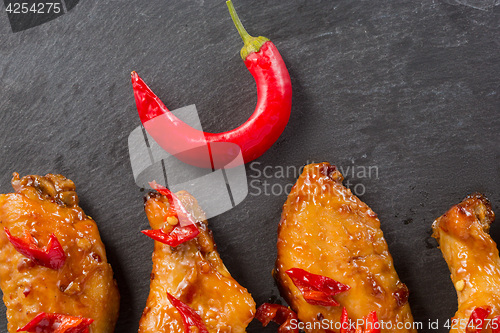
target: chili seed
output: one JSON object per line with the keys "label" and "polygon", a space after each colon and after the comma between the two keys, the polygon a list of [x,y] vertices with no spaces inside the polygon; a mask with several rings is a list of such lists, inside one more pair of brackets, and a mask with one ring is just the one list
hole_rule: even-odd
{"label": "chili seed", "polygon": [[178,224],[179,221],[178,220],[175,216],[171,216],[167,217],[167,222],[169,225],[173,225],[173,226]]}
{"label": "chili seed", "polygon": [[462,278],[462,280],[457,281],[455,285],[456,290],[459,291],[463,291],[465,287],[465,282]]}
{"label": "chili seed", "polygon": [[79,238],[78,237],[77,242],[78,247],[84,250],[86,250],[90,249],[91,245],[90,241],[85,238]]}

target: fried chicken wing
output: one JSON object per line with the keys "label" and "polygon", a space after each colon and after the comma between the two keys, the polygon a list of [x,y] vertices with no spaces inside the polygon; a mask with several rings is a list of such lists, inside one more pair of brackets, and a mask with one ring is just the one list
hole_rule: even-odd
{"label": "fried chicken wing", "polygon": [[[438,241],[443,255],[451,272],[451,278],[456,288],[458,299],[458,310],[455,314],[450,332],[459,333],[466,332],[466,328],[473,311],[479,307],[489,310],[488,319],[492,319],[500,314],[500,263],[499,254],[496,244],[489,235],[490,224],[494,221],[494,214],[487,199],[482,194],[473,194],[452,208],[433,223],[433,235]],[[482,332],[491,332],[491,321],[485,321]]]}
{"label": "fried chicken wing", "polygon": [[[282,294],[304,324],[307,332],[339,332],[329,323],[327,328],[318,326],[322,320],[332,323],[340,323],[342,310],[345,306],[352,321],[361,320],[375,310],[379,321],[383,324],[381,332],[416,332],[412,325],[413,320],[408,301],[408,289],[399,279],[394,267],[392,258],[380,227],[380,222],[376,215],[369,207],[342,185],[343,177],[336,167],[326,163],[307,165],[291,191],[284,206],[278,233],[278,255],[276,263],[275,276],[279,284]],[[351,288],[335,295],[335,301],[341,306],[327,306],[310,304],[286,272],[292,269],[302,270],[332,279]]]}
{"label": "fried chicken wing", "polygon": [[[112,333],[118,316],[119,294],[111,267],[107,262],[106,254],[95,221],[84,213],[78,205],[78,199],[73,182],[60,175],[26,176],[21,179],[15,173],[12,182],[15,193],[0,195],[0,284],[7,309],[8,331],[14,333],[42,313],[58,314],[86,318],[84,322],[91,322],[90,333]],[[45,257],[42,252],[43,247],[50,250]],[[31,242],[30,249],[26,245],[26,239]],[[52,263],[45,259],[52,256]],[[30,253],[37,258],[29,258]],[[54,260],[54,253],[59,256]]]}
{"label": "fried chicken wing", "polygon": [[[140,323],[139,333],[185,333],[184,325],[180,314],[167,297],[168,292],[198,313],[210,333],[223,332],[239,333],[244,332],[247,326],[253,318],[255,311],[255,303],[248,291],[237,283],[231,276],[224,265],[216,249],[211,232],[208,228],[204,213],[191,195],[183,191],[176,194],[185,208],[196,221],[200,232],[197,237],[174,247],[156,241],[153,256],[153,270],[151,275],[150,292]],[[145,204],[146,213],[152,229],[170,229],[171,218],[165,218],[170,207],[169,199],[158,193],[150,193],[147,197]]]}

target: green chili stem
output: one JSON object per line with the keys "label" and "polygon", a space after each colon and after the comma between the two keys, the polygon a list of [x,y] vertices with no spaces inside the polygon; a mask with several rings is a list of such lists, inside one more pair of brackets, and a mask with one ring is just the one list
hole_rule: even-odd
{"label": "green chili stem", "polygon": [[237,13],[231,0],[227,0],[226,3],[228,7],[230,14],[236,28],[242,39],[245,44],[249,43],[252,37],[252,36],[248,34],[248,33],[244,27]]}

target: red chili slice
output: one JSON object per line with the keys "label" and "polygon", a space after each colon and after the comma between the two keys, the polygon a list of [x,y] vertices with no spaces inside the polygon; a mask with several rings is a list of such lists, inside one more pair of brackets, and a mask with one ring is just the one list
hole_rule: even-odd
{"label": "red chili slice", "polygon": [[23,327],[18,329],[17,332],[51,333],[89,333],[89,327],[94,321],[93,319],[81,317],[77,317],[54,313],[48,313],[42,312],[27,324]]}
{"label": "red chili slice", "polygon": [[348,291],[350,287],[328,277],[311,273],[299,268],[292,268],[286,272],[296,287],[300,290],[304,297],[304,298],[309,304],[327,306],[337,306],[341,305],[332,297],[342,292]]}
{"label": "red chili slice", "polygon": [[491,311],[490,307],[476,307],[472,312],[470,316],[470,318],[466,328],[466,332],[469,333],[479,333],[482,331],[484,324],[485,319],[487,318]]}
{"label": "red chili slice", "polygon": [[297,333],[299,332],[298,328],[292,328],[291,320],[295,319],[298,324],[298,319],[296,313],[290,309],[284,306],[278,304],[264,303],[256,310],[255,318],[261,322],[265,328],[271,321],[277,322],[280,326],[277,333]]}
{"label": "red chili slice", "polygon": [[358,324],[356,328],[354,328],[350,321],[348,316],[347,309],[344,307],[342,311],[341,320],[341,326],[340,333],[380,333],[380,324],[377,317],[376,311],[371,311],[367,317],[363,318],[364,326]]}
{"label": "red chili slice", "polygon": [[184,333],[190,333],[193,326],[197,327],[200,333],[209,333],[200,315],[187,305],[173,296],[167,292],[167,297],[171,303],[179,312],[182,318],[184,325]]}
{"label": "red chili slice", "polygon": [[11,235],[10,231],[6,228],[4,228],[7,237],[16,250],[37,264],[52,269],[57,270],[63,267],[66,259],[66,256],[62,247],[57,238],[54,234],[51,234],[47,246],[43,248],[39,248],[30,233],[26,229],[24,238],[19,238]]}
{"label": "red chili slice", "polygon": [[177,224],[169,233],[165,233],[162,229],[154,230],[143,230],[142,233],[151,238],[155,240],[173,247],[175,247],[181,244],[194,238],[199,234],[199,230],[196,225],[190,225],[185,227],[181,227]]}
{"label": "red chili slice", "polygon": [[379,324],[377,316],[376,311],[371,311],[365,320],[365,328],[364,332],[367,333],[380,333],[380,324]]}
{"label": "red chili slice", "polygon": [[342,310],[341,321],[341,326],[340,333],[354,333],[355,331],[355,326],[352,324],[351,323],[349,319],[347,310],[344,306]]}

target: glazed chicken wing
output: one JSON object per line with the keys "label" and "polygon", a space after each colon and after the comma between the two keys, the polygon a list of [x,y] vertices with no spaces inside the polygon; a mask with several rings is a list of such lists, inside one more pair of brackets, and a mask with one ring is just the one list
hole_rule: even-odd
{"label": "glazed chicken wing", "polygon": [[[81,324],[90,323],[90,333],[112,333],[118,316],[119,296],[111,267],[107,262],[104,245],[101,241],[96,224],[78,205],[78,199],[73,182],[60,175],[27,176],[20,179],[15,173],[12,183],[15,193],[0,195],[0,284],[7,309],[8,331],[14,333],[45,312],[48,316],[57,315],[85,318]],[[72,328],[71,319],[63,324],[68,328]],[[55,319],[53,329],[63,325]],[[48,325],[49,319],[41,320],[40,325]],[[52,332],[49,326],[46,330],[39,332]],[[57,332],[67,332],[62,327]],[[74,329],[70,332],[86,332]]]}
{"label": "glazed chicken wing", "polygon": [[485,197],[479,194],[475,194],[466,198],[459,204],[454,206],[446,213],[437,219],[433,224],[434,237],[438,240],[442,253],[450,269],[451,277],[456,289],[458,298],[458,310],[455,314],[450,332],[463,333],[480,328],[473,321],[469,331],[467,328],[471,315],[476,308],[483,308],[488,319],[483,322],[482,333],[491,332],[491,328],[500,327],[499,323],[491,320],[500,314],[500,259],[496,244],[488,233],[490,226],[494,219],[494,214],[488,201]]}
{"label": "glazed chicken wing", "polygon": [[[380,227],[380,222],[375,213],[342,185],[343,177],[336,167],[326,163],[307,165],[291,191],[284,206],[278,233],[278,253],[275,275],[283,295],[300,320],[305,324],[305,332],[338,332],[333,323],[339,323],[344,306],[351,320],[361,320],[375,310],[379,323],[383,323],[381,332],[415,332],[412,316],[408,302],[408,289],[399,279],[394,267],[392,258]],[[291,269],[299,269],[329,278],[348,286],[349,290],[338,293],[334,298],[341,306],[326,306],[309,303],[287,273]],[[329,323],[327,327],[320,327],[319,323],[325,320]]]}
{"label": "glazed chicken wing", "polygon": [[[200,232],[197,237],[174,247],[156,241],[153,256],[153,270],[151,275],[150,292],[140,323],[139,333],[182,333],[186,332],[180,313],[171,303],[167,297],[167,292],[187,305],[199,315],[209,333],[244,333],[247,326],[253,318],[255,311],[255,303],[248,291],[237,283],[231,276],[224,265],[218,253],[210,230],[208,229],[204,214],[194,198],[186,192],[178,192],[177,196],[185,208],[196,221]],[[145,204],[146,213],[152,229],[171,230],[172,218],[166,218],[171,203],[164,195],[157,193],[150,193],[147,197]],[[173,223],[178,223],[175,217]]]}

